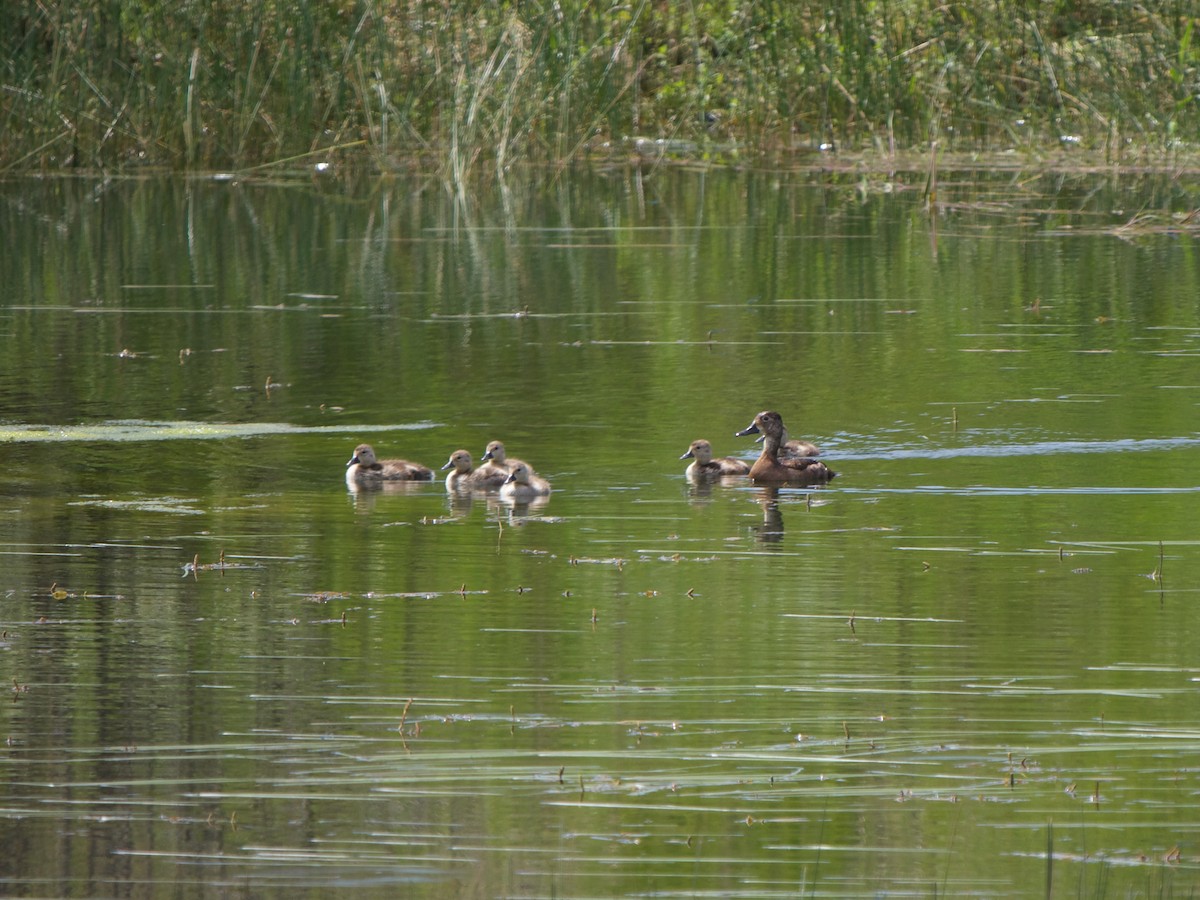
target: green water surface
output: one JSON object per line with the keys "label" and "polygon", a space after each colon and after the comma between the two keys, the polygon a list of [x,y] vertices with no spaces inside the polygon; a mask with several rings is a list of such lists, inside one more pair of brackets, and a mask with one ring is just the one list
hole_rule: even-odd
{"label": "green water surface", "polygon": [[[1197,208],[1196,189],[1172,177],[1021,172],[943,173],[935,213],[922,196],[923,175],[585,171],[458,194],[435,181],[300,175],[271,183],[233,179],[15,180],[0,190],[0,680],[12,694],[0,707],[0,892],[11,896],[174,897],[1114,896],[1191,894],[1200,884],[1200,595],[1200,367],[1200,266],[1194,234],[1171,214]],[[548,503],[514,508],[491,495],[451,496],[440,482],[349,491],[343,469],[357,442],[437,468],[460,446],[478,458],[495,438],[554,484]],[[758,445],[733,435],[765,408],[780,410],[793,436],[814,439],[839,478],[814,491],[686,482],[679,457],[697,437],[750,462]]]}

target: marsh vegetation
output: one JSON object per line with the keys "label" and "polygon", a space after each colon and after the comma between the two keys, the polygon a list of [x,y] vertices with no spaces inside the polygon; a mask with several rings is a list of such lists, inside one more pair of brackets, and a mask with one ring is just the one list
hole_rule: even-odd
{"label": "marsh vegetation", "polygon": [[564,164],[592,155],[681,155],[691,160],[791,163],[826,146],[887,154],[937,143],[949,152],[1019,150],[1035,157],[1063,148],[1082,149],[1111,164],[1191,151],[1200,128],[1200,53],[1194,4],[1176,0],[946,4],[932,0],[827,2],[579,2],[450,4],[439,0],[216,0],[198,5],[129,0],[12,0],[0,6],[0,169],[235,168],[354,159],[389,171],[413,166],[458,179],[524,162]]}

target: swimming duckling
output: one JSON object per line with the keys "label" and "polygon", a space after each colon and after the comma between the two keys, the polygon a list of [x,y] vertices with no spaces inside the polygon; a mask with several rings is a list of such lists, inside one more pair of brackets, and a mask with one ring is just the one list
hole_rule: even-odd
{"label": "swimming duckling", "polygon": [[763,411],[758,414],[747,428],[736,433],[736,437],[754,434],[762,434],[763,449],[759,458],[750,469],[750,479],[762,483],[822,484],[829,481],[837,475],[823,463],[808,458],[780,457],[783,438],[787,433],[780,414],[774,411]]}
{"label": "swimming duckling", "polygon": [[679,458],[695,460],[687,467],[685,474],[690,480],[706,480],[729,476],[747,475],[751,469],[747,463],[732,457],[713,458],[713,452],[709,441],[701,439],[692,442],[687,452]]}
{"label": "swimming duckling", "polygon": [[780,454],[782,458],[792,457],[807,458],[819,456],[821,452],[817,446],[809,441],[797,439],[790,439],[785,426],[781,435]]}
{"label": "swimming duckling", "polygon": [[500,491],[501,498],[522,502],[538,497],[548,496],[551,492],[551,486],[546,480],[532,473],[527,464],[518,461],[508,476]]}
{"label": "swimming duckling", "polygon": [[442,469],[454,469],[446,476],[445,485],[448,490],[484,489],[500,487],[507,478],[507,473],[489,471],[486,467],[474,469],[471,454],[466,449],[459,449],[454,452]]}
{"label": "swimming duckling", "polygon": [[445,487],[449,490],[470,487],[471,477],[474,473],[473,459],[468,451],[460,448],[452,453],[442,470],[453,469],[445,478]]}
{"label": "swimming duckling", "polygon": [[[790,439],[785,425],[780,438],[780,448],[779,455],[781,459],[796,458],[809,458],[819,456],[821,451],[816,445],[808,441],[796,439]],[[762,443],[765,435],[760,434],[755,443]],[[744,434],[748,432],[740,432]]]}
{"label": "swimming duckling", "polygon": [[[501,441],[491,441],[487,446],[481,460],[484,464],[476,471],[486,471],[491,478],[502,474],[505,479],[517,464],[525,462],[521,460],[507,457],[504,445]],[[532,473],[534,469],[528,463],[524,463]]]}
{"label": "swimming duckling", "polygon": [[398,459],[378,460],[371,445],[360,444],[347,464],[346,478],[349,483],[357,483],[381,481],[432,481],[434,472],[427,467],[407,460]]}

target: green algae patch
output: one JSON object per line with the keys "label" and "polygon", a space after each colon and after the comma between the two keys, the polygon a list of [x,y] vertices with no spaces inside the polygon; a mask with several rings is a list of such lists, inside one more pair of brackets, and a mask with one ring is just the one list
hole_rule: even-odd
{"label": "green algae patch", "polygon": [[429,422],[383,425],[302,426],[283,423],[208,423],[188,421],[119,420],[87,425],[53,426],[37,424],[18,424],[0,425],[0,442],[65,442],[69,441],[118,442],[193,439],[204,440],[255,437],[264,435],[331,434],[420,430],[436,427],[436,423]]}

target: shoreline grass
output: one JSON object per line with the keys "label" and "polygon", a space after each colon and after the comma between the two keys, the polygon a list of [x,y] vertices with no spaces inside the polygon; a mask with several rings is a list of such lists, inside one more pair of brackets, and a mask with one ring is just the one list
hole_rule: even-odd
{"label": "shoreline grass", "polygon": [[566,165],[590,156],[681,157],[713,163],[796,163],[828,148],[892,156],[935,145],[946,154],[1079,150],[1112,164],[1193,154],[1200,141],[1200,18],[1185,0],[1050,2],[1046,0],[951,4],[922,0],[849,0],[843,3],[634,0],[630,3],[569,1],[456,3],[434,0],[213,0],[200,4],[169,4],[153,0],[11,0],[0,7],[0,171],[122,170],[149,166],[179,170],[247,169],[293,159],[358,161],[383,171],[417,168],[457,181],[524,163]]}

